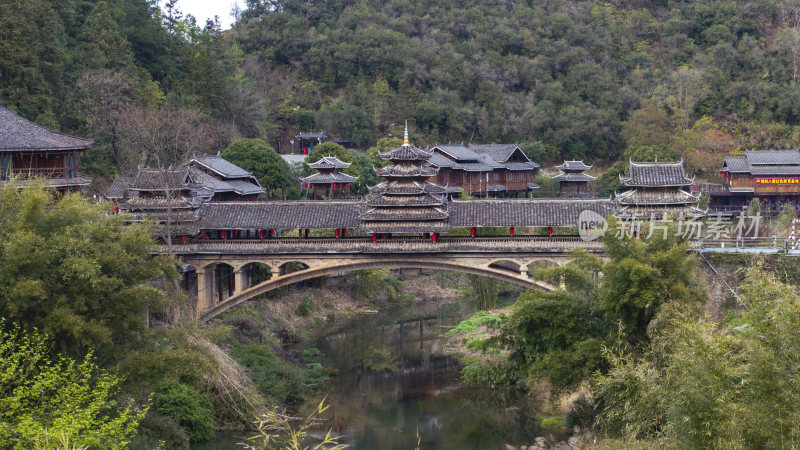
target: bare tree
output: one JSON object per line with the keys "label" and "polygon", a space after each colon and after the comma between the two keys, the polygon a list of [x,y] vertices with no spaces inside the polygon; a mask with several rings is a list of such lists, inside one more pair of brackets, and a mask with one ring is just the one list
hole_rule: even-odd
{"label": "bare tree", "polygon": [[166,203],[166,215],[165,237],[169,254],[172,255],[173,193],[179,186],[180,181],[173,176],[174,169],[186,161],[189,156],[213,144],[211,137],[210,128],[204,115],[198,111],[181,108],[171,108],[169,104],[158,108],[131,108],[125,116],[125,126],[128,131],[129,144],[140,151],[141,166],[154,168],[160,170]]}

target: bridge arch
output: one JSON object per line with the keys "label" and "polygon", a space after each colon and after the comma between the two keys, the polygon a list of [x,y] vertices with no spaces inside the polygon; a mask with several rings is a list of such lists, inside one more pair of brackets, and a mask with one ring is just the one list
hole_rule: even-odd
{"label": "bridge arch", "polygon": [[554,290],[555,287],[544,282],[533,280],[526,273],[514,272],[508,269],[493,267],[486,265],[474,265],[445,260],[420,260],[404,259],[387,257],[378,259],[366,260],[333,261],[316,265],[312,265],[305,269],[275,276],[263,282],[242,290],[237,290],[236,294],[219,303],[204,303],[210,306],[205,311],[198,311],[201,321],[207,321],[232,308],[265,293],[285,286],[328,275],[342,275],[353,271],[369,269],[420,269],[447,270],[485,276],[516,284],[528,288],[538,287],[547,290]]}

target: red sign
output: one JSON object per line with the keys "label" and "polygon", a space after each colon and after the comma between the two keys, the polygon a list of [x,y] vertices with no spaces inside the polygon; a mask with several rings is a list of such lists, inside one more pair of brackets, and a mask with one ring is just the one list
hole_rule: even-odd
{"label": "red sign", "polygon": [[791,184],[800,184],[800,178],[755,178],[755,184],[766,185]]}

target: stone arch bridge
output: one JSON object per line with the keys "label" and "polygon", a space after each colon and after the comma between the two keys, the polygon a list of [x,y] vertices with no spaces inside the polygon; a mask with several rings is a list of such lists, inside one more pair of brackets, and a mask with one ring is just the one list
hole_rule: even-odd
{"label": "stone arch bridge", "polygon": [[[308,239],[288,238],[260,240],[241,239],[225,241],[202,241],[174,246],[173,252],[182,256],[183,262],[195,269],[187,279],[187,289],[192,297],[199,318],[204,321],[209,320],[233,307],[277,288],[326,275],[341,275],[357,270],[383,268],[397,269],[408,268],[448,270],[491,277],[526,287],[537,287],[549,290],[554,287],[529,277],[529,265],[534,264],[561,265],[567,261],[569,251],[578,248],[598,254],[604,250],[600,242],[586,242],[577,237],[516,236],[512,237],[442,237],[435,242],[421,238],[397,238],[374,241],[367,238],[312,238]],[[263,275],[267,272],[271,275],[266,280]]]}

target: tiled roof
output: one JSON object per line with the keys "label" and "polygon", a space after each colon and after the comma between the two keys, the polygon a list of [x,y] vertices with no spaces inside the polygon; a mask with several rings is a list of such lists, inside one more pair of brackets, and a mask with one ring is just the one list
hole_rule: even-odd
{"label": "tiled roof", "polygon": [[413,147],[407,143],[397,148],[380,154],[380,157],[385,160],[402,160],[417,161],[426,160],[431,157],[431,153],[419,148]]}
{"label": "tiled roof", "polygon": [[746,151],[745,156],[751,165],[800,165],[800,151],[796,150],[759,150],[757,151]]}
{"label": "tiled roof", "polygon": [[361,221],[417,221],[438,220],[447,220],[448,214],[440,208],[422,207],[408,207],[408,204],[394,208],[377,208],[366,211],[360,217]]}
{"label": "tiled roof", "polygon": [[251,173],[217,155],[205,155],[193,158],[190,164],[195,163],[204,167],[226,178],[243,178],[252,177]]}
{"label": "tiled roof", "polygon": [[562,164],[555,167],[558,169],[566,172],[569,171],[583,171],[588,170],[592,168],[592,166],[586,164],[582,161],[571,160],[569,161],[565,160]]}
{"label": "tiled roof", "polygon": [[470,144],[469,148],[476,152],[486,154],[492,158],[495,162],[506,162],[511,156],[519,147],[515,144]]}
{"label": "tiled roof", "polygon": [[51,131],[32,122],[12,112],[4,107],[0,106],[0,152],[11,152],[23,150],[55,151],[64,150],[80,150],[89,148],[94,141]]}
{"label": "tiled roof", "polygon": [[553,180],[561,182],[588,182],[593,181],[597,178],[583,173],[576,173],[572,172],[564,173],[563,172],[559,174],[552,177]]}
{"label": "tiled roof", "polygon": [[342,183],[354,183],[358,178],[339,172],[327,172],[316,173],[309,176],[300,178],[301,183],[321,184]]}
{"label": "tiled roof", "polygon": [[251,178],[243,179],[220,179],[214,176],[199,170],[193,170],[192,175],[196,183],[200,184],[204,188],[214,193],[229,192],[233,192],[240,195],[252,195],[264,193],[266,190],[248,180]]}
{"label": "tiled roof", "polygon": [[752,166],[750,173],[753,175],[765,176],[772,175],[800,175],[800,166],[788,165],[775,165],[773,166],[759,165],[757,166]]}
{"label": "tiled roof", "polygon": [[109,199],[121,199],[125,196],[126,187],[124,182],[121,177],[115,175],[113,182],[106,191],[105,197]]}
{"label": "tiled roof", "polygon": [[326,134],[322,133],[302,133],[295,136],[297,138],[326,138],[327,136]]}
{"label": "tiled roof", "polygon": [[389,166],[383,167],[376,170],[376,174],[381,177],[389,178],[406,177],[413,177],[415,178],[419,177],[426,178],[436,176],[438,169],[436,166],[426,165],[419,166],[407,164],[404,165],[400,164],[395,164]]}
{"label": "tiled roof", "polygon": [[733,173],[748,173],[754,175],[768,176],[771,175],[800,175],[800,153],[796,150],[764,150],[760,151],[748,151],[745,156],[726,156],[721,170]]}
{"label": "tiled roof", "polygon": [[328,169],[345,169],[351,166],[351,163],[344,162],[340,160],[334,156],[326,156],[315,162],[307,164],[310,168],[319,170]]}
{"label": "tiled roof", "polygon": [[697,204],[700,194],[694,195],[683,190],[679,189],[664,191],[642,190],[634,189],[617,195],[615,201],[622,205],[662,205],[685,204]]}
{"label": "tiled roof", "polygon": [[620,175],[620,180],[624,186],[683,186],[692,184],[694,181],[686,176],[683,165],[683,161],[675,162],[637,162],[629,161],[628,176]]}
{"label": "tiled roof", "polygon": [[0,181],[0,185],[12,182],[17,186],[23,186],[32,183],[36,183],[40,181],[46,186],[53,188],[65,188],[85,186],[91,184],[91,179],[80,175],[73,178],[62,178],[40,177],[21,179],[12,179],[8,181]]}
{"label": "tiled roof", "polygon": [[463,145],[441,144],[431,148],[434,152],[438,149],[441,152],[445,153],[458,162],[473,161],[477,161],[482,159],[481,156],[471,149]]}
{"label": "tiled roof", "polygon": [[733,173],[747,173],[750,171],[751,167],[747,160],[746,156],[726,156],[723,165],[723,169]]}
{"label": "tiled roof", "polygon": [[359,225],[359,202],[329,201],[289,201],[285,202],[209,202],[200,207],[200,213],[202,228],[207,229],[269,229],[328,228],[355,227]]}
{"label": "tiled roof", "polygon": [[187,181],[190,170],[187,166],[176,169],[168,169],[163,171],[159,169],[140,169],[135,178],[130,184],[129,188],[135,190],[164,190],[165,184],[172,188],[187,187]]}
{"label": "tiled roof", "polygon": [[530,162],[508,162],[503,164],[506,168],[513,171],[517,171],[532,170],[539,166],[534,163]]}
{"label": "tiled roof", "polygon": [[450,217],[449,224],[454,227],[507,226],[577,226],[580,214],[584,211],[593,211],[604,217],[610,216],[613,212],[613,205],[611,201],[606,199],[598,200],[545,200],[536,199],[530,200],[515,199],[511,200],[454,200],[448,204],[448,210]]}

